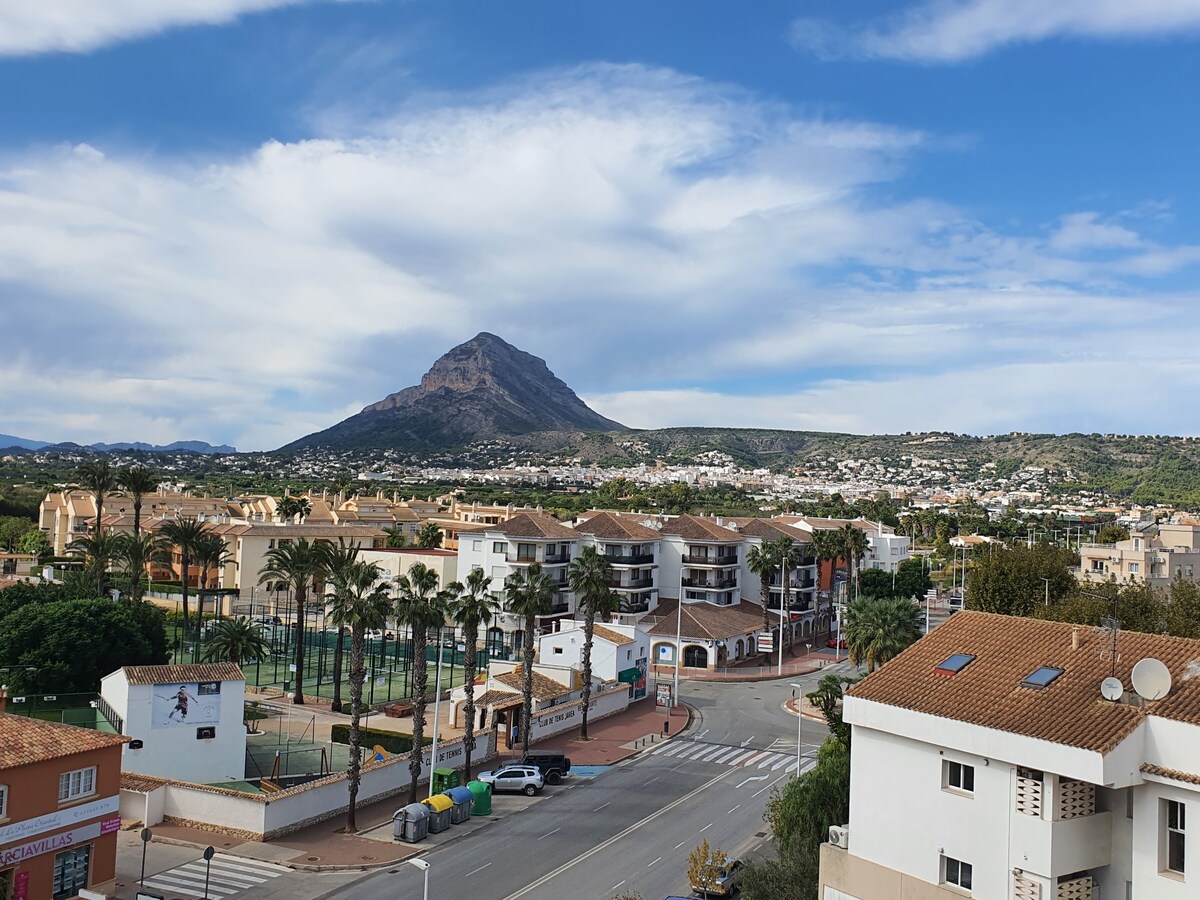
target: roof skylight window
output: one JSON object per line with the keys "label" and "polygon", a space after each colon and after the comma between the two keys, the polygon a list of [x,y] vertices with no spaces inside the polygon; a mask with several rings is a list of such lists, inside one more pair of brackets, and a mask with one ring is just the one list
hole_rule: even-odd
{"label": "roof skylight window", "polygon": [[951,676],[956,674],[977,658],[973,655],[964,653],[955,653],[937,665],[934,670],[935,674],[939,674]]}
{"label": "roof skylight window", "polygon": [[1064,669],[1055,667],[1044,666],[1038,668],[1023,680],[1022,685],[1028,687],[1040,690],[1048,686],[1063,673]]}

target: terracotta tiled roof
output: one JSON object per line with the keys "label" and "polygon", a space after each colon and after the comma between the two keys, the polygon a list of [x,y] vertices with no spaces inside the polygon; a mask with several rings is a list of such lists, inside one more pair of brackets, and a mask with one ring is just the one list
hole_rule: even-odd
{"label": "terracotta tiled roof", "polygon": [[14,768],[32,763],[121,745],[129,739],[123,736],[6,713],[0,714],[0,770]]}
{"label": "terracotta tiled roof", "polygon": [[657,531],[639,523],[616,515],[611,512],[606,511],[597,514],[576,526],[576,531],[604,539],[612,540],[657,541],[661,537]]}
{"label": "terracotta tiled roof", "polygon": [[1200,785],[1200,775],[1162,767],[1147,763],[1140,766],[1140,770],[1144,773],[1168,779],[1196,785]]}
{"label": "terracotta tiled roof", "polygon": [[662,529],[662,534],[679,536],[686,540],[704,542],[739,542],[743,539],[737,532],[716,524],[713,520],[690,515],[682,515],[666,522]]}
{"label": "terracotta tiled roof", "polygon": [[521,537],[578,540],[579,536],[576,531],[567,527],[549,515],[530,513],[521,513],[504,522],[489,528],[509,537]]}
{"label": "terracotta tiled roof", "polygon": [[615,630],[597,624],[593,629],[593,633],[594,637],[598,637],[618,646],[634,642],[633,638]]}
{"label": "terracotta tiled roof", "polygon": [[[532,696],[539,701],[546,701],[555,699],[571,693],[572,689],[535,671],[532,674]],[[497,681],[523,692],[523,674],[520,670],[493,676],[493,681]]]}
{"label": "terracotta tiled roof", "polygon": [[138,773],[122,771],[121,776],[121,789],[134,791],[142,793],[146,793],[173,782],[168,779]]}
{"label": "terracotta tiled roof", "polygon": [[314,540],[323,538],[332,539],[340,536],[351,537],[381,537],[385,535],[379,527],[361,525],[281,525],[266,523],[254,523],[239,527],[245,530],[238,533],[255,537],[297,538],[304,537]]}
{"label": "terracotta tiled roof", "polygon": [[484,707],[490,707],[503,709],[521,705],[523,701],[522,695],[513,693],[509,691],[491,690],[475,698],[474,702],[477,708]]}
{"label": "terracotta tiled roof", "polygon": [[[738,605],[723,607],[708,603],[684,603],[680,625],[683,638],[712,640],[730,638],[762,630],[762,606],[742,600]],[[648,631],[653,635],[673,637],[676,633],[678,601],[662,600],[655,609],[654,616],[662,618]]]}
{"label": "terracotta tiled roof", "polygon": [[123,667],[123,671],[129,684],[150,685],[176,683],[223,681],[245,681],[244,675],[237,665],[227,662],[220,663],[208,663],[150,666],[137,666]]}
{"label": "terracotta tiled roof", "polygon": [[[1154,657],[1165,663],[1173,676],[1173,687],[1167,697],[1138,707],[1101,698],[1100,682],[1111,673],[1112,660],[1101,653],[1107,637],[1089,627],[963,610],[849,690],[851,696],[986,727],[1104,753],[1118,745],[1148,714],[1200,725],[1200,677],[1184,677],[1200,664],[1200,640],[1122,631],[1115,673],[1129,691],[1132,665],[1145,657]],[[1041,690],[1021,686],[1026,676],[1043,666],[1064,669],[1061,675]],[[935,674],[934,668],[954,653],[971,654],[977,657],[953,676]],[[1078,637],[1078,649],[1072,649],[1072,630]]]}

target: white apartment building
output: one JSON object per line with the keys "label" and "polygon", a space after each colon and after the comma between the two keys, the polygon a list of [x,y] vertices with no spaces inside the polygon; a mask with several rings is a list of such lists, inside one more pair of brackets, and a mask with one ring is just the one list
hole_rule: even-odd
{"label": "white apartment building", "polygon": [[578,533],[585,546],[592,543],[611,565],[613,574],[612,587],[619,597],[621,622],[632,622],[657,607],[659,587],[660,532],[625,516],[621,516],[606,511],[593,516],[575,526],[574,531]]}
{"label": "white apartment building", "polygon": [[852,728],[850,822],[821,847],[821,900],[946,900],[968,896],[990,900],[1181,900],[1200,896],[1200,676],[1200,640],[1128,632],[1118,634],[1114,656],[1112,634],[1081,626],[967,611],[959,613],[847,692],[843,715]]}
{"label": "white apartment building", "polygon": [[[457,579],[464,584],[472,569],[480,568],[490,576],[492,593],[503,601],[506,579],[513,573],[527,568],[533,562],[538,562],[559,588],[553,606],[547,615],[537,618],[538,631],[558,630],[557,622],[571,615],[575,607],[573,593],[569,590],[568,575],[569,562],[577,556],[583,536],[548,515],[533,513],[523,513],[478,532],[460,536],[457,563]],[[516,659],[523,645],[524,618],[503,612],[488,630],[487,647],[492,654],[506,652]]]}
{"label": "white apartment building", "polygon": [[1200,580],[1200,525],[1166,523],[1157,524],[1144,523],[1131,529],[1129,540],[1108,544],[1083,544],[1080,548],[1079,579],[1092,582],[1146,582],[1158,587],[1166,587],[1176,578],[1194,582]]}

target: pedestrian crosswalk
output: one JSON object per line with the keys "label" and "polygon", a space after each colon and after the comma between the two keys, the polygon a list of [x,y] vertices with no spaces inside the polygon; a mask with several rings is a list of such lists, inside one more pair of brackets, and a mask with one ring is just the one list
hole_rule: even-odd
{"label": "pedestrian crosswalk", "polygon": [[[795,773],[798,769],[795,752],[788,753],[697,741],[675,740],[659,746],[650,752],[676,759],[755,769],[783,774]],[[807,756],[803,759],[802,772],[812,768],[814,761]]]}
{"label": "pedestrian crosswalk", "polygon": [[243,890],[255,887],[292,870],[285,867],[262,861],[216,853],[208,865],[202,858],[146,878],[143,886],[170,898],[179,897],[204,898],[205,894],[207,868],[207,897],[211,900],[219,900]]}

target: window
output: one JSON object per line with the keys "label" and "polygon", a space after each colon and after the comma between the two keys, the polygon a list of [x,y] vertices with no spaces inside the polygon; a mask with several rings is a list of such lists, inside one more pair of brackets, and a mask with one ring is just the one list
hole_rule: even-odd
{"label": "window", "polygon": [[8,789],[7,785],[0,784],[0,819],[4,819],[7,815],[7,797]]}
{"label": "window", "polygon": [[951,884],[967,890],[972,888],[972,865],[949,857],[942,856],[942,883]]}
{"label": "window", "polygon": [[483,540],[472,540],[472,547],[473,551],[478,552],[482,552],[482,548]]}
{"label": "window", "polygon": [[553,649],[553,653],[556,654],[561,654],[564,652],[562,647],[554,647]]}
{"label": "window", "polygon": [[54,900],[78,896],[80,891],[87,888],[90,851],[90,844],[80,847],[74,847],[57,854],[54,859],[52,890]]}
{"label": "window", "polygon": [[1140,570],[1139,563],[1128,563],[1128,569],[1129,573],[1134,574],[1138,574]]}
{"label": "window", "polygon": [[80,797],[87,796],[95,792],[95,766],[61,773],[59,778],[58,799],[60,803]]}
{"label": "window", "polygon": [[934,670],[934,674],[948,675],[952,675],[956,674],[970,664],[976,658],[974,655],[963,653],[954,653],[936,666]]}
{"label": "window", "polygon": [[1168,871],[1181,874],[1185,873],[1185,806],[1181,801],[1164,800],[1165,810],[1166,841],[1165,852],[1165,864],[1164,868]]}
{"label": "window", "polygon": [[531,543],[519,543],[517,546],[517,555],[518,559],[526,559],[531,560],[536,557],[536,545]]}
{"label": "window", "polygon": [[942,769],[942,788],[965,793],[974,793],[974,767],[969,765],[949,760],[943,760]]}
{"label": "window", "polygon": [[507,549],[506,543],[501,541],[497,541],[493,543],[492,553],[502,554],[505,553]]}
{"label": "window", "polygon": [[1060,668],[1047,666],[1043,666],[1028,675],[1022,682],[1022,686],[1028,687],[1039,690],[1048,686],[1062,674],[1064,670]]}

